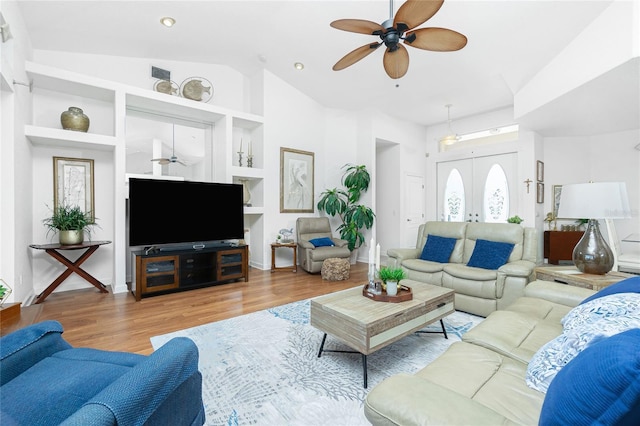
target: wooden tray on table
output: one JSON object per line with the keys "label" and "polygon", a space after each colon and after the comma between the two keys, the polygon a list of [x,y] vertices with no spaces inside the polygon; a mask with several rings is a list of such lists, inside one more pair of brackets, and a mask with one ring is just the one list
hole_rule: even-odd
{"label": "wooden tray on table", "polygon": [[413,294],[411,288],[407,286],[403,285],[398,285],[398,293],[394,296],[389,295],[384,291],[380,294],[373,294],[368,291],[368,284],[365,284],[363,288],[363,295],[368,298],[377,301],[395,303],[407,301],[413,299]]}

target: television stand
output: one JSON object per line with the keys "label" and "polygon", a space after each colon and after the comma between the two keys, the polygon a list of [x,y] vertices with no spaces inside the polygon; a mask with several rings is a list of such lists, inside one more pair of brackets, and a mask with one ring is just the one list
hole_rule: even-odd
{"label": "television stand", "polygon": [[164,252],[145,250],[134,252],[135,262],[134,280],[130,288],[137,301],[144,297],[211,286],[240,280],[248,281],[248,245],[240,245],[233,247],[227,245],[194,249],[194,248]]}

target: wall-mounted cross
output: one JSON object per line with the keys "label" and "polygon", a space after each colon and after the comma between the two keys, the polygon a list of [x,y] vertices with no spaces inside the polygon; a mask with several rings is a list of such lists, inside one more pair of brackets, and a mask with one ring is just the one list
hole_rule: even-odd
{"label": "wall-mounted cross", "polygon": [[530,189],[530,183],[534,182],[530,179],[528,179],[523,182],[526,183],[527,189],[527,193],[529,193]]}

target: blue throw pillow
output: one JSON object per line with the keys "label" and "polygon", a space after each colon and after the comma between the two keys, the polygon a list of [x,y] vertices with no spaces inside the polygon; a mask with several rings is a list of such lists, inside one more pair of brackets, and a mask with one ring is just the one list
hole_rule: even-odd
{"label": "blue throw pillow", "polygon": [[586,425],[590,424],[613,425],[640,425],[640,329],[635,328],[600,341],[588,347],[560,370],[550,385],[542,406],[539,425]]}
{"label": "blue throw pillow", "polygon": [[452,252],[455,246],[457,239],[455,238],[448,238],[432,235],[429,234],[421,254],[420,259],[442,263],[448,263]]}
{"label": "blue throw pillow", "polygon": [[512,243],[497,242],[480,239],[477,239],[474,250],[467,266],[493,270],[497,269],[506,263],[514,247]]}
{"label": "blue throw pillow", "polygon": [[635,277],[628,278],[606,287],[581,302],[583,304],[595,299],[605,296],[613,294],[622,293],[640,293],[640,275]]}
{"label": "blue throw pillow", "polygon": [[310,243],[314,245],[314,247],[334,246],[333,242],[330,238],[326,237],[321,237],[323,238],[316,238],[309,241]]}

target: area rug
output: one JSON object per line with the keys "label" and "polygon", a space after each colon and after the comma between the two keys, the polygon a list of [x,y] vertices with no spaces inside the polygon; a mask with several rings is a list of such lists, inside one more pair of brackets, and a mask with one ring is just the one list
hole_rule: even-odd
{"label": "area rug", "polygon": [[[445,318],[444,322],[449,338],[445,340],[442,334],[418,333],[412,334],[368,356],[368,388],[364,390],[361,354],[323,353],[321,357],[316,356],[324,333],[309,325],[310,299],[270,309],[150,338],[155,350],[174,337],[183,336],[191,338],[199,348],[199,369],[203,375],[203,397],[208,425],[346,425],[369,425],[363,413],[363,401],[368,391],[385,378],[401,372],[413,373],[427,365],[472,327],[480,322],[483,318],[459,312]],[[324,349],[351,350],[329,335]],[[424,330],[442,331],[437,322]]]}

